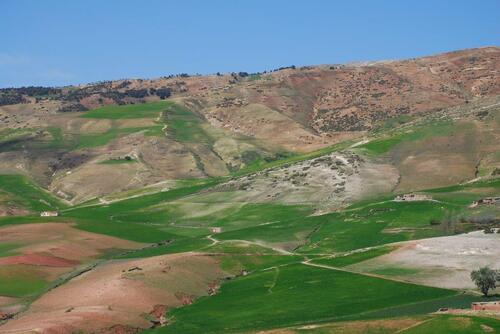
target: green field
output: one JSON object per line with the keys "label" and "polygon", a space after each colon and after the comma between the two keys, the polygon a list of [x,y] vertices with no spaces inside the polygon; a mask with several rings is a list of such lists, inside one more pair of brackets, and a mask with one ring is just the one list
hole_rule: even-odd
{"label": "green field", "polygon": [[112,128],[107,131],[103,133],[99,133],[85,134],[75,136],[73,140],[76,147],[76,149],[91,148],[100,146],[104,146],[113,140],[126,135],[143,131],[145,135],[151,135],[156,136],[161,135],[161,124],[156,126],[141,127],[121,128]]}
{"label": "green field", "polygon": [[[159,121],[157,125],[128,127],[119,127],[114,122],[123,119],[141,119],[145,118],[161,120],[161,113],[169,106],[173,103],[169,101],[160,101],[156,102],[130,105],[112,105],[88,111],[80,115],[81,118],[94,119],[108,119],[113,121],[111,128],[102,133],[98,132],[94,133],[90,132],[67,132],[59,127],[53,126],[39,129],[7,130],[0,132],[0,145],[4,144],[0,149],[10,151],[23,149],[26,147],[38,153],[44,152],[48,150],[64,150],[69,151],[102,146],[107,144],[113,140],[123,136],[142,131],[147,136],[163,136],[163,123]],[[39,136],[41,131],[49,135]],[[32,137],[36,140],[27,140]]]}
{"label": "green field", "polygon": [[151,243],[162,242],[168,240],[173,239],[174,235],[170,233],[162,231],[160,229],[143,224],[137,223],[124,223],[109,221],[85,220],[78,220],[76,227],[82,230],[96,233],[108,235],[128,240],[140,242]]}
{"label": "green field", "polygon": [[251,275],[231,281],[223,285],[219,294],[208,298],[202,298],[192,305],[177,309],[169,313],[173,321],[172,325],[151,331],[157,333],[216,333],[255,330],[342,319],[343,317],[395,306],[454,295],[454,291],[426,287],[384,280],[340,271],[309,267],[301,264],[297,264],[255,273]]}
{"label": "green field", "polygon": [[11,256],[17,254],[16,249],[19,248],[19,245],[14,243],[1,243],[0,246],[0,257]]}
{"label": "green field", "polygon": [[172,190],[145,195],[114,202],[108,205],[87,205],[75,206],[64,211],[63,214],[69,217],[79,218],[100,219],[109,219],[110,216],[126,212],[130,212],[161,203],[174,200],[197,192],[215,185],[220,182],[220,180],[214,179],[209,179],[202,182],[198,182],[193,185],[189,185],[185,187],[177,188]]}
{"label": "green field", "polygon": [[185,107],[174,103],[169,103],[164,110],[164,120],[167,124],[167,135],[180,142],[193,143],[213,144],[213,140],[206,132],[203,128],[202,125],[205,121],[199,116]]}
{"label": "green field", "polygon": [[7,266],[0,266],[0,296],[19,297],[27,297],[41,292],[48,287],[48,282],[42,277],[38,271],[31,266],[17,265]]}
{"label": "green field", "polygon": [[158,101],[160,102],[155,102],[139,104],[125,105],[111,105],[88,111],[81,115],[80,117],[85,118],[108,119],[123,119],[146,118],[154,118],[158,116],[165,108],[173,102],[167,101]]}
{"label": "green field", "polygon": [[[193,202],[185,201],[162,207],[158,210],[153,209],[151,213],[157,216],[159,221],[163,214],[166,220],[168,216],[174,219],[176,226],[181,226],[186,225],[190,226],[195,225],[201,227],[217,226],[222,227],[223,231],[236,231],[233,233],[252,233],[249,231],[243,231],[244,228],[257,228],[268,229],[267,225],[273,225],[277,223],[293,221],[297,218],[308,216],[311,212],[311,208],[307,206],[291,205],[286,205],[275,203],[235,203],[227,202],[220,210],[212,211],[205,215],[197,215],[196,218],[184,218],[185,211],[191,207],[200,210],[216,207],[221,203],[206,201],[200,201],[196,198],[193,198]],[[224,238],[228,234],[224,232],[218,236]],[[232,237],[229,234],[228,238],[238,239],[237,234]]]}
{"label": "green field", "polygon": [[436,121],[429,124],[425,124],[414,127],[410,130],[405,132],[398,131],[390,134],[378,139],[373,140],[366,144],[359,146],[360,148],[364,148],[369,152],[375,154],[382,154],[391,150],[402,143],[415,141],[434,136],[442,136],[451,133],[455,128],[453,123],[449,121]]}
{"label": "green field", "polygon": [[123,164],[137,163],[138,161],[134,159],[126,159],[119,158],[115,159],[111,159],[107,160],[101,162],[101,164],[106,164],[110,165]]}
{"label": "green field", "polygon": [[237,274],[242,270],[245,270],[249,272],[267,270],[271,268],[287,265],[293,263],[298,263],[305,260],[304,256],[292,255],[264,254],[255,255],[228,254],[221,256],[221,268],[226,271]]}
{"label": "green field", "polygon": [[364,203],[364,205],[356,205],[344,211],[311,218],[321,223],[321,228],[311,236],[309,243],[301,248],[299,252],[320,252],[329,251],[342,252],[389,243],[437,236],[447,234],[440,225],[432,225],[431,221],[441,221],[447,213],[453,210],[462,210],[463,208],[453,203],[431,202],[433,201],[411,202],[376,201],[371,203]]}
{"label": "green field", "polygon": [[263,241],[269,243],[304,243],[308,236],[315,228],[317,226],[313,220],[292,216],[293,218],[286,220],[274,222],[264,225],[255,226],[222,233],[217,235],[217,238],[221,240],[238,240]]}
{"label": "green field", "polygon": [[[143,132],[147,136],[163,136],[163,122],[157,122],[157,125],[129,127],[118,127],[115,121],[122,119],[137,119],[148,118],[161,119],[161,114],[163,110],[172,104],[172,102],[166,101],[129,105],[112,105],[88,111],[78,117],[92,119],[107,119],[112,120],[112,126],[104,132],[65,133],[61,128],[52,126],[45,129],[51,136],[51,140],[40,140],[28,143],[33,148],[37,150],[49,150],[64,149],[70,151],[75,150],[103,146],[107,144],[111,141],[120,137],[134,133]],[[5,137],[17,135],[18,136],[25,135],[30,132],[25,131],[14,134],[6,134]]]}
{"label": "green field", "polygon": [[203,129],[204,120],[199,116],[185,107],[171,101],[160,101],[140,104],[118,106],[114,105],[104,107],[85,112],[81,117],[85,118],[106,119],[116,120],[121,119],[153,118],[158,119],[159,125],[151,127],[137,128],[112,129],[103,134],[96,135],[92,142],[92,136],[82,136],[78,139],[81,143],[79,147],[90,147],[102,145],[110,140],[122,135],[139,131],[146,130],[146,135],[163,135],[163,125],[167,124],[166,131],[167,135],[179,142],[186,143],[194,143],[213,144],[213,140],[209,134]]}
{"label": "green field", "polygon": [[141,242],[152,243],[161,242],[178,238],[182,239],[186,237],[176,235],[165,230],[165,226],[152,225],[147,219],[147,215],[139,212],[142,208],[160,203],[168,202],[199,191],[217,183],[217,180],[208,180],[206,182],[182,188],[179,188],[164,192],[160,192],[115,202],[105,206],[99,205],[94,205],[75,207],[66,210],[61,213],[63,217],[77,221],[76,227],[86,231],[104,234],[130,240]]}
{"label": "green field", "polygon": [[45,190],[38,186],[26,177],[19,175],[9,175],[0,175],[0,192],[4,192],[12,197],[12,201],[32,211],[38,212],[40,211],[60,209],[67,206],[61,201],[57,199]]}

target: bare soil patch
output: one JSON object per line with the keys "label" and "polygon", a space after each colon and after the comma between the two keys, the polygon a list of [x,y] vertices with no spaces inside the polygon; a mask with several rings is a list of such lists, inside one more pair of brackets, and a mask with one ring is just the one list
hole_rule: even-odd
{"label": "bare soil patch", "polygon": [[191,253],[167,255],[143,259],[115,261],[99,266],[92,270],[49,292],[33,303],[28,311],[0,327],[0,333],[27,332],[31,331],[44,333],[48,332],[69,333],[79,330],[86,332],[96,332],[105,330],[117,325],[125,325],[134,328],[148,328],[151,324],[143,315],[148,314],[157,315],[159,309],[168,309],[191,303],[196,297],[208,294],[209,287],[224,276],[215,257]]}
{"label": "bare soil patch", "polygon": [[315,205],[318,212],[327,212],[337,209],[355,201],[372,196],[376,194],[390,192],[392,188],[396,186],[398,178],[398,171],[389,164],[369,161],[364,157],[349,151],[334,153],[317,158],[288,165],[272,168],[227,182],[215,188],[215,191],[207,195],[198,195],[187,197],[184,201],[193,201],[197,198],[213,199],[209,202],[220,202],[219,198],[231,192],[231,201],[238,202],[255,202],[259,203],[276,202],[290,204],[300,204]]}
{"label": "bare soil patch", "polygon": [[500,234],[485,234],[481,231],[477,231],[466,234],[410,241],[405,243],[395,251],[377,258],[353,265],[348,268],[355,270],[385,274],[412,282],[436,287],[460,289],[471,289],[476,287],[470,278],[470,272],[484,266],[489,266],[493,268],[500,268]]}

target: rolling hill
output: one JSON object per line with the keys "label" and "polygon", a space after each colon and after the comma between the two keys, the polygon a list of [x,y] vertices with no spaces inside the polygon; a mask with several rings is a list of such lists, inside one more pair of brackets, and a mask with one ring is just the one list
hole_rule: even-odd
{"label": "rolling hill", "polygon": [[[0,328],[0,333],[139,333],[417,333],[494,332],[500,330],[499,316],[467,310],[472,302],[490,300],[480,295],[467,276],[478,264],[498,266],[500,201],[490,204],[480,200],[500,197],[500,47],[487,47],[407,60],[299,67],[291,66],[261,73],[234,73],[203,76],[177,75],[150,80],[130,79],[59,88],[31,87],[0,89]],[[57,217],[40,217],[42,211],[57,211]]]}

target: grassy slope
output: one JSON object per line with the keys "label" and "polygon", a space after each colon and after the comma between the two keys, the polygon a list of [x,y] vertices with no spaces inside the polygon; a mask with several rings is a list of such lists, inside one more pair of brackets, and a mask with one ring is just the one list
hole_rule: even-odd
{"label": "grassy slope", "polygon": [[[157,207],[146,208],[123,218],[128,221],[138,219],[142,216],[143,221],[154,222],[175,222],[175,226],[180,228],[187,227],[194,227],[203,228],[208,231],[208,227],[221,227],[225,233],[218,235],[222,238],[231,231],[241,231],[245,228],[262,228],[266,229],[265,225],[292,221],[299,217],[304,217],[308,215],[312,212],[310,207],[301,205],[285,205],[277,203],[249,203],[231,202],[230,198],[225,204],[219,207],[220,202],[197,202],[195,197],[193,202],[189,202],[189,199],[184,199],[183,202],[171,203]],[[196,213],[195,217],[190,216],[185,214],[192,212]],[[233,239],[238,239],[237,234],[241,232],[235,232]],[[202,214],[204,209],[208,210],[206,214]]]}
{"label": "grassy slope", "polygon": [[[473,200],[482,197],[480,190],[494,188],[500,181],[487,181],[459,187],[450,187],[428,191],[444,202],[410,202],[406,203],[374,200],[353,206],[346,211],[317,216],[310,216],[310,208],[302,206],[251,203],[230,208],[194,218],[185,218],[183,212],[176,209],[179,204],[176,200],[217,184],[220,180],[213,179],[203,183],[116,202],[108,205],[83,206],[69,209],[63,212],[63,216],[79,220],[79,228],[138,241],[156,242],[168,239],[188,239],[180,245],[181,249],[188,250],[190,244],[194,247],[205,244],[205,241],[197,241],[210,233],[209,226],[220,226],[224,231],[215,237],[220,240],[246,240],[276,243],[301,240],[314,230],[307,243],[298,251],[306,253],[343,252],[361,248],[382,245],[387,243],[440,235],[445,233],[440,226],[430,225],[431,220],[440,221],[450,210],[461,211]],[[467,200],[454,201],[450,193],[460,192]],[[175,242],[170,246],[165,246],[165,250],[179,244]],[[386,233],[386,229],[392,229],[394,233]],[[144,229],[140,235],[136,233],[139,229]],[[155,254],[161,251],[156,249]]]}
{"label": "grassy slope", "polygon": [[19,297],[27,297],[42,292],[49,284],[34,266],[15,265],[17,266],[0,266],[0,296]]}
{"label": "grassy slope", "polygon": [[[124,135],[144,130],[146,135],[164,135],[163,126],[166,125],[165,134],[170,138],[185,145],[188,150],[194,155],[200,169],[204,171],[203,155],[213,153],[213,157],[219,157],[213,147],[216,140],[222,137],[228,136],[239,141],[243,140],[241,135],[236,136],[218,129],[213,128],[200,116],[186,107],[172,101],[162,101],[158,102],[120,106],[108,106],[86,112],[80,117],[87,118],[116,120],[121,119],[148,118],[156,117],[159,125],[139,128],[112,128],[103,134],[81,135],[74,139],[78,142],[77,148],[83,148],[101,146],[106,144],[111,140]],[[245,172],[262,168],[265,163],[263,156],[256,151],[263,150],[250,138],[244,138],[245,142],[252,143],[256,150],[240,152],[243,161],[252,153],[250,160],[245,162]]]}
{"label": "grassy slope", "polygon": [[167,135],[179,142],[188,143],[200,143],[209,145],[213,145],[213,138],[203,129],[202,125],[205,121],[199,116],[182,105],[171,103],[165,108],[164,114],[164,118],[167,124]]}
{"label": "grassy slope", "polygon": [[[234,272],[243,269],[261,269],[266,266],[280,266],[279,272],[275,269],[254,272],[247,277],[224,284],[220,295],[203,299],[191,306],[175,310],[171,313],[176,320],[174,324],[157,331],[162,332],[203,333],[279,327],[328,319],[357,319],[385,317],[385,307],[388,315],[404,315],[425,314],[443,306],[456,306],[465,307],[478,298],[466,295],[448,298],[453,292],[428,296],[433,301],[425,301],[427,292],[421,292],[424,287],[387,281],[395,286],[386,289],[385,282],[379,287],[379,281],[371,282],[373,278],[333,271],[337,275],[348,275],[349,279],[331,275],[331,271],[325,269],[326,273],[316,276],[315,268],[286,264],[301,262],[301,258],[296,256],[266,255],[249,247],[246,252],[254,252],[257,256],[240,255],[230,252],[225,243],[207,248],[209,241],[201,237],[182,239],[178,243],[144,251],[140,256],[150,256],[166,252],[185,251],[191,249],[222,252],[229,254],[221,262],[225,269]],[[368,201],[354,206],[345,212],[309,218],[305,212],[295,211],[294,218],[271,224],[246,227],[214,235],[219,240],[242,239],[246,240],[259,239],[268,241],[289,239],[296,231],[287,226],[283,227],[284,237],[280,231],[281,224],[289,224],[296,220],[301,227],[312,225],[321,227],[311,238],[311,244],[321,244],[319,252],[344,251],[408,238],[419,237],[419,233],[411,232],[402,235],[390,234],[374,233],[374,225],[396,227],[429,228],[429,219],[438,219],[444,215],[443,207],[459,207],[469,203],[469,199],[482,197],[481,190],[494,189],[499,181],[495,180],[428,191],[450,201],[442,203],[432,202],[398,203],[390,201]],[[223,218],[230,224],[243,221],[264,222],[272,212],[256,205]],[[374,250],[317,262],[341,267],[390,252],[390,247],[382,247]],[[451,194],[456,192],[467,193],[467,203],[461,199],[454,202]],[[364,310],[358,303],[348,304],[347,299],[361,300],[366,297]],[[405,297],[399,300],[388,292],[392,291],[399,296],[404,293]],[[277,216],[287,214],[269,206],[269,210],[276,210]],[[276,277],[280,278],[270,292]],[[431,229],[432,233],[443,233],[438,230]],[[343,290],[345,295],[333,291]],[[368,221],[366,231],[363,221]],[[270,305],[270,310],[260,305]],[[311,251],[304,247],[303,252]],[[349,310],[346,314],[341,310]],[[220,221],[214,224],[222,225]],[[334,284],[340,284],[333,289]],[[410,302],[417,302],[406,306]]]}
{"label": "grassy slope", "polygon": [[10,256],[13,255],[17,254],[16,249],[19,248],[19,245],[15,243],[4,243],[0,244],[0,257]]}
{"label": "grassy slope", "polygon": [[[440,235],[444,233],[437,227],[433,227],[429,224],[431,220],[441,220],[448,210],[462,209],[465,202],[459,203],[448,201],[444,204],[435,202],[407,203],[377,203],[373,201],[364,208],[353,206],[353,212],[338,213],[317,217],[307,217],[307,214],[294,212],[294,208],[288,208],[291,219],[274,221],[269,214],[277,208],[272,208],[266,213],[265,206],[256,207],[260,212],[256,215],[241,210],[236,212],[224,212],[224,217],[211,215],[196,218],[196,223],[200,226],[224,226],[224,232],[217,237],[224,240],[237,239],[263,240],[274,242],[282,242],[291,236],[301,232],[305,233],[318,226],[322,228],[312,236],[310,245],[303,248],[303,252],[318,251],[346,251],[359,248],[380,245],[385,243]],[[122,221],[152,223],[165,222],[174,219],[177,225],[183,225],[183,218],[175,214],[175,206],[171,205],[160,210],[127,210],[125,214],[119,214],[115,218]],[[291,157],[266,164],[267,167],[299,161],[330,152],[339,147],[332,147],[300,156]],[[385,229],[403,229],[396,233],[385,233]],[[261,224],[270,221],[276,223],[269,226]],[[247,168],[234,174],[249,172]],[[469,195],[467,201],[473,197],[477,198],[477,195]],[[280,237],[280,230],[288,233]],[[191,219],[186,219],[185,223],[192,223]],[[297,224],[292,223],[297,220]],[[293,230],[294,226],[298,229]]]}
{"label": "grassy slope", "polygon": [[[323,222],[320,229],[311,236],[309,244],[303,247],[298,251],[305,252],[325,252],[332,251],[343,252],[356,249],[381,245],[388,243],[444,235],[454,232],[444,230],[442,225],[431,225],[431,221],[440,222],[446,216],[451,215],[455,218],[473,216],[476,211],[467,207],[472,201],[499,193],[500,185],[500,179],[491,179],[468,184],[432,189],[422,192],[432,196],[436,201],[410,202],[392,202],[389,197],[357,203],[342,212],[333,213],[313,218]],[[468,225],[458,226],[457,232],[468,230]]]}
{"label": "grassy slope", "polygon": [[91,148],[96,147],[103,146],[107,144],[111,141],[120,137],[134,133],[144,131],[144,135],[152,135],[157,136],[161,135],[161,124],[156,126],[141,127],[119,128],[112,128],[107,131],[103,133],[84,134],[76,136],[74,140],[75,149]]}
{"label": "grassy slope", "polygon": [[[103,133],[66,133],[60,128],[54,126],[38,129],[8,130],[0,132],[0,151],[4,150],[9,151],[27,149],[36,154],[50,150],[57,150],[72,151],[87,148],[92,148],[102,146],[117,138],[134,133],[142,131],[148,136],[160,136],[164,135],[162,129],[164,125],[160,122],[156,125],[137,127],[119,127],[112,121],[112,127]],[[108,106],[88,111],[81,115],[80,118],[117,120],[124,119],[153,118],[158,118],[162,112],[171,102],[165,101],[149,103],[119,106],[115,105]],[[50,136],[37,136],[35,132],[44,130]],[[33,140],[27,140],[31,138],[36,138]]]}
{"label": "grassy slope", "polygon": [[[355,211],[348,211],[316,217],[314,219],[322,222],[321,228],[311,237],[309,245],[304,246],[300,251],[307,252],[318,252],[333,251],[342,252],[360,248],[371,247],[388,243],[408,240],[418,238],[437,236],[443,233],[436,227],[430,226],[430,219],[441,219],[446,212],[439,203],[427,202],[399,203],[390,201],[389,202],[375,203]],[[398,233],[388,233],[384,231],[391,228],[414,228],[409,230],[403,230]]]}
{"label": "grassy slope", "polygon": [[359,146],[374,154],[382,154],[388,152],[400,143],[414,141],[438,135],[444,135],[453,131],[454,127],[452,121],[439,121],[429,124],[425,123],[414,127],[406,131],[400,131],[390,132],[390,136],[384,136],[381,138],[373,140],[366,144]]}
{"label": "grassy slope", "polygon": [[88,111],[81,115],[80,117],[84,118],[107,119],[123,119],[146,118],[150,118],[157,117],[160,112],[164,110],[166,106],[170,105],[172,103],[169,101],[158,101],[160,102],[145,103],[141,104],[125,105],[120,106],[118,105],[111,105]]}
{"label": "grassy slope", "polygon": [[[173,241],[168,244],[122,255],[121,257],[143,257],[194,250],[222,253],[221,264],[226,271],[235,273],[244,268],[255,272],[246,277],[224,284],[219,295],[202,299],[194,305],[171,311],[177,322],[157,331],[164,332],[202,333],[280,327],[303,323],[347,318],[382,317],[386,314],[417,314],[432,311],[444,305],[443,299],[459,303],[470,303],[469,296],[445,299],[454,292],[385,280],[333,270],[309,267],[296,263],[304,260],[301,255],[287,256],[273,254],[272,250],[255,245],[242,247],[231,240],[246,240],[279,243],[294,241],[307,242],[298,252],[307,253],[323,253],[342,252],[394,242],[443,234],[442,230],[429,224],[432,219],[441,220],[448,210],[463,210],[470,201],[484,196],[482,192],[500,188],[499,180],[426,191],[442,202],[395,203],[386,199],[366,201],[354,205],[343,212],[311,217],[309,208],[269,204],[246,204],[234,210],[198,217],[194,219],[176,215],[174,201],[214,185],[224,179],[210,179],[201,183],[104,205],[71,208],[63,212],[64,218],[77,221],[77,227],[85,230],[143,242]],[[176,107],[167,119],[171,135],[179,141],[212,143],[210,137],[205,132],[199,132],[199,118]],[[303,155],[297,155],[271,162],[260,160],[240,171],[234,172],[234,176],[253,172],[269,167],[313,158],[346,147],[348,143],[338,145]],[[123,118],[150,117],[159,113],[165,105],[141,111],[129,106],[92,111],[87,117],[117,119]],[[344,257],[320,260],[316,262],[341,267],[383,254],[390,248],[384,247]],[[402,142],[432,135],[426,131],[402,135],[387,142],[377,142],[363,148],[376,154],[383,153]],[[213,237],[224,242],[210,246],[211,241],[206,238],[209,226],[223,226],[224,232]],[[406,228],[398,233],[385,233],[384,229]],[[185,226],[194,223],[205,229],[190,230]],[[37,290],[44,286],[41,282],[27,282]],[[53,130],[54,143],[61,140],[60,132]],[[30,294],[30,291],[16,291],[17,295]],[[446,124],[435,129],[446,131]],[[261,270],[278,265],[279,269]],[[169,225],[173,219],[176,223],[175,228]],[[4,250],[7,255],[10,249],[7,245]],[[420,303],[401,306],[413,302]]]}
{"label": "grassy slope", "polygon": [[[160,114],[172,103],[167,101],[156,102],[121,106],[113,105],[91,110],[79,116],[83,118],[117,120],[122,119],[159,118]],[[137,132],[144,131],[145,135],[156,136],[164,135],[163,134],[161,121],[158,125],[142,127],[137,127],[119,128],[113,127],[104,133],[92,134],[80,134],[75,139],[77,149],[95,147],[105,145],[112,140],[122,136]]]}
{"label": "grassy slope", "polygon": [[0,175],[0,190],[10,195],[13,201],[30,210],[36,212],[48,210],[56,210],[67,206],[49,193],[32,182],[26,177],[19,175]]}
{"label": "grassy slope", "polygon": [[200,184],[172,190],[119,201],[106,205],[99,205],[75,207],[62,212],[63,217],[71,218],[77,221],[76,227],[84,230],[113,236],[129,240],[144,242],[158,242],[173,239],[175,235],[164,230],[159,226],[152,225],[147,222],[139,215],[137,220],[124,222],[119,219],[133,214],[134,210],[139,210],[145,207],[163,202],[169,201],[194,193],[211,186],[217,183],[217,180],[207,180],[207,182]]}
{"label": "grassy slope", "polygon": [[[265,206],[256,206],[257,214],[245,212],[250,206],[244,206],[243,210],[222,212],[225,216],[211,215],[196,218],[196,223],[200,226],[224,226],[224,233],[218,237],[225,240],[236,239],[262,240],[279,242],[299,233],[305,233],[318,226],[322,227],[311,238],[310,243],[301,249],[303,252],[344,251],[387,243],[444,234],[440,229],[429,225],[430,220],[440,220],[450,210],[462,210],[465,204],[478,196],[474,194],[448,195],[444,192],[435,197],[447,203],[426,202],[420,203],[396,203],[392,202],[382,203],[363,203],[366,207],[352,206],[353,212],[336,213],[319,217],[307,217],[306,213],[296,212],[294,208],[287,207],[290,219],[277,219],[273,226],[260,225],[264,222],[275,221],[271,219],[276,207],[266,211]],[[138,222],[152,224],[174,220],[178,226],[183,224],[182,215],[177,215],[173,204],[159,210],[143,209],[160,201],[145,201],[140,209],[117,205],[103,210],[108,212],[107,217],[113,215],[115,220],[134,224]],[[198,131],[200,119],[182,107],[172,104],[168,108],[166,119],[170,119],[170,135],[187,142],[195,140],[211,142],[204,131]],[[306,154],[294,156],[271,162],[257,162],[233,174],[241,175],[274,166],[308,159],[346,147],[347,143],[342,144]],[[431,135],[437,132],[449,131],[450,123],[444,122],[421,127],[409,133],[397,134],[398,140],[414,140]],[[396,233],[384,233],[385,229],[406,228]],[[101,208],[89,211],[99,218]],[[194,245],[204,243],[193,240],[187,244]],[[191,234],[192,237],[206,235],[199,232]],[[174,230],[163,225],[162,230]],[[174,233],[185,234],[178,228]],[[188,224],[193,222],[187,218],[184,223]],[[460,203],[453,198],[463,198]],[[280,236],[280,231],[289,232]]]}
{"label": "grassy slope", "polygon": [[337,319],[351,315],[424,300],[446,297],[456,293],[452,291],[425,287],[384,280],[340,271],[309,267],[298,264],[261,272],[224,284],[219,295],[201,299],[197,303],[170,312],[175,321],[172,325],[154,330],[158,333],[216,333],[269,328]]}

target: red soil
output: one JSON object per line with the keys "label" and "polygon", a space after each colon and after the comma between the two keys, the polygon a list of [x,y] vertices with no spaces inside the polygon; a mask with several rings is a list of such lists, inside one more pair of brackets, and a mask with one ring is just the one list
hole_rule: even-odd
{"label": "red soil", "polygon": [[0,265],[5,265],[22,264],[39,266],[60,267],[72,267],[79,264],[79,261],[70,260],[58,257],[48,255],[38,254],[27,254],[23,255],[19,255],[1,258],[0,259]]}

